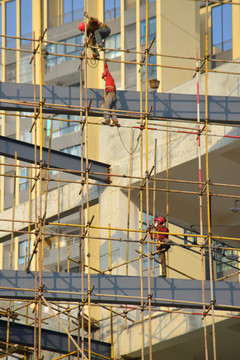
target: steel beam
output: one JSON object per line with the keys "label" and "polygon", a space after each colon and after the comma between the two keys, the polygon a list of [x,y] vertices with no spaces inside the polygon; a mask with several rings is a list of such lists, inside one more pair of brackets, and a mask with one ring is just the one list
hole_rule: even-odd
{"label": "steel beam", "polygon": [[[42,350],[65,354],[72,352],[76,350],[75,345],[70,341],[70,351],[68,351],[68,334],[63,333],[42,328],[41,331],[41,346]],[[9,342],[30,347],[34,347],[34,327],[21,324],[14,322],[10,322],[9,333]],[[95,355],[96,354],[102,355],[106,357],[111,358],[111,343],[103,342],[95,340],[91,340],[91,351],[95,353],[94,355],[91,356],[95,359],[102,359],[102,357]],[[0,320],[0,341],[6,341],[7,335],[7,321]],[[86,337],[84,340],[84,348],[87,355],[88,349],[88,340]],[[77,336],[72,335],[75,341],[78,342]],[[74,355],[77,356],[77,353]]]}
{"label": "steel beam", "polygon": [[[202,308],[202,282],[197,280],[151,278],[151,293],[148,295],[148,289],[147,278],[143,278],[144,299],[147,300],[150,295],[152,298],[152,304],[155,306],[162,306],[196,308]],[[91,301],[95,303],[131,304],[136,305],[140,305],[140,287],[141,289],[140,277],[136,276],[102,275],[91,275],[91,288],[94,287],[91,296]],[[81,289],[81,274],[75,273],[65,273],[43,272],[42,279],[44,286],[44,297],[49,301],[61,301],[80,302],[82,292],[87,297],[88,287],[87,274],[84,278],[84,289]],[[34,300],[34,281],[34,272],[27,273],[24,271],[1,270],[0,273],[0,298],[17,299],[25,299]],[[215,309],[240,311],[240,283],[214,282],[214,300],[216,300]],[[205,280],[205,291],[206,305],[208,306],[211,300],[210,291],[210,282]]]}
{"label": "steel beam", "polygon": [[[196,96],[185,94],[159,93],[153,91],[148,93],[148,100],[149,108],[152,107],[151,113],[153,117],[159,117],[176,120],[196,120]],[[26,102],[34,102],[33,93],[33,84],[0,83],[0,110],[33,112],[33,106],[29,106]],[[208,105],[209,123],[240,124],[240,105],[237,97],[215,96],[208,96]],[[79,88],[71,87],[43,86],[43,98],[46,99],[46,103],[64,105],[79,106]],[[122,109],[129,111],[139,111],[140,107],[140,97],[139,92],[133,91],[118,91],[118,102]],[[101,108],[103,90],[99,89],[88,89],[88,101],[92,101],[91,108]],[[67,109],[59,110],[54,110],[43,106],[43,112],[48,113],[56,113],[79,114],[79,111]],[[200,117],[204,122],[205,118],[205,96],[200,96]],[[22,104],[7,103],[3,100],[20,101]],[[39,102],[39,86],[36,87],[37,95],[37,102]],[[85,89],[82,93],[83,103],[85,102]]]}
{"label": "steel beam", "polygon": [[[17,158],[22,161],[34,164],[34,145],[3,136],[0,136],[0,155],[2,155],[11,158],[15,158],[15,152],[17,152]],[[70,173],[80,176],[80,173],[75,172],[81,170],[81,157],[76,156],[54,150],[51,150],[50,155],[50,162],[49,166],[53,168],[69,170]],[[91,164],[91,168],[88,176],[92,179],[106,183],[109,183],[109,173],[110,165],[92,160],[89,159],[89,164]],[[48,158],[48,148],[43,147],[42,157],[46,167]],[[39,165],[40,159],[40,149],[37,145],[37,162]],[[87,160],[83,159],[83,171],[87,170],[86,169],[86,161]],[[91,173],[100,173],[96,175]]]}

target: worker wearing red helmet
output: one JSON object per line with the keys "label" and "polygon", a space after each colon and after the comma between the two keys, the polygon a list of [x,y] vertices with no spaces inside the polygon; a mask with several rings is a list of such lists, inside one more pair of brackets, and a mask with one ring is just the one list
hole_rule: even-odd
{"label": "worker wearing red helmet", "polygon": [[167,227],[165,225],[165,219],[162,217],[157,217],[153,222],[151,231],[158,232],[160,233],[151,233],[151,239],[157,241],[157,245],[156,246],[157,250],[159,250],[159,261],[161,265],[162,273],[161,277],[166,277],[166,258],[165,254],[169,249],[171,245],[172,241],[168,239],[168,235],[169,231]]}
{"label": "worker wearing red helmet", "polygon": [[[104,108],[107,109],[116,109],[116,88],[114,80],[108,68],[108,66],[106,61],[105,59],[104,66],[104,71],[102,75],[102,78],[105,82],[104,103]],[[116,115],[114,111],[110,112],[105,110],[104,113],[104,121],[102,121],[102,124],[106,125],[110,125],[110,117],[112,120],[111,126],[120,126]]]}
{"label": "worker wearing red helmet", "polygon": [[[95,46],[96,44],[101,48],[102,48],[104,44],[104,40],[108,37],[111,31],[109,27],[105,24],[99,21],[97,18],[91,17],[86,13],[88,12],[84,12],[84,16],[88,18],[89,20],[87,24],[86,34],[89,39],[89,45],[91,46]],[[81,23],[77,26],[81,32],[85,32],[85,23]],[[96,47],[93,50],[94,59],[99,57],[99,53]]]}

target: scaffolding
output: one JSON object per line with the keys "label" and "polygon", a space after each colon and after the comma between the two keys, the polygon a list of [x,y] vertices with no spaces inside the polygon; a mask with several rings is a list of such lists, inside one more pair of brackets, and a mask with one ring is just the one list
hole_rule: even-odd
{"label": "scaffolding", "polygon": [[[216,236],[212,237],[211,218],[211,198],[220,197],[240,200],[240,196],[234,194],[224,193],[224,189],[239,189],[240,185],[219,183],[212,182],[209,175],[209,137],[222,136],[214,133],[209,124],[208,113],[208,73],[240,74],[236,72],[227,72],[209,69],[209,63],[222,61],[210,58],[208,51],[208,5],[216,2],[206,0],[205,58],[199,58],[198,54],[194,58],[152,53],[148,38],[148,1],[146,1],[146,29],[145,50],[141,52],[121,49],[121,52],[134,53],[142,57],[141,61],[126,61],[108,60],[108,62],[129,64],[138,66],[140,81],[140,111],[116,110],[117,116],[124,123],[117,130],[123,145],[129,154],[128,175],[116,173],[108,174],[108,184],[91,180],[91,175],[105,175],[92,171],[89,156],[89,136],[90,126],[103,126],[90,118],[103,116],[103,108],[93,108],[88,100],[88,76],[89,66],[98,66],[104,59],[94,60],[88,56],[89,45],[86,40],[84,46],[69,43],[65,45],[78,47],[80,56],[50,53],[43,53],[43,46],[60,43],[44,40],[47,29],[38,38],[26,39],[32,42],[32,50],[20,50],[32,54],[30,63],[33,68],[34,88],[34,102],[16,101],[20,109],[27,106],[33,110],[33,115],[23,115],[33,121],[29,130],[33,134],[35,151],[35,162],[30,166],[20,165],[17,152],[13,163],[9,163],[5,160],[1,161],[1,176],[13,178],[12,219],[1,218],[0,223],[11,223],[11,230],[6,230],[0,224],[0,232],[11,234],[10,269],[13,270],[13,253],[15,237],[26,234],[28,238],[28,244],[25,251],[24,266],[27,274],[33,269],[35,275],[34,300],[25,300],[25,304],[18,306],[17,299],[5,299],[6,306],[1,309],[0,316],[7,319],[6,341],[1,343],[1,356],[7,357],[14,354],[33,355],[35,360],[42,359],[42,328],[49,319],[55,318],[59,332],[61,328],[68,335],[68,348],[65,355],[54,358],[55,360],[73,356],[86,359],[96,358],[115,358],[114,350],[115,336],[114,327],[118,318],[124,321],[125,327],[129,324],[141,324],[141,359],[146,358],[146,346],[148,350],[147,356],[152,360],[153,356],[152,331],[152,321],[156,314],[189,314],[203,318],[205,359],[209,358],[209,339],[207,335],[208,318],[211,318],[213,359],[217,360],[215,322],[217,318],[240,318],[234,314],[229,315],[215,311],[213,256],[218,249],[240,250],[236,247],[216,246],[214,241],[227,241],[238,242],[240,238]],[[165,195],[167,226],[170,218],[169,194],[194,195],[199,201],[199,233],[188,233],[187,237],[193,239],[197,237],[200,243],[184,241],[183,233],[169,231],[169,235],[174,239],[172,248],[193,249],[201,259],[202,277],[202,312],[184,311],[183,308],[191,305],[187,301],[179,311],[172,307],[157,308],[152,302],[151,281],[153,263],[159,264],[155,249],[156,241],[151,240],[151,232],[150,214],[156,217],[156,193]],[[196,79],[196,118],[187,124],[170,118],[152,117],[148,101],[148,65],[163,68],[192,71]],[[52,302],[46,300],[44,284],[42,280],[45,239],[51,236],[56,237],[57,261],[57,272],[60,272],[60,242],[64,236],[67,240],[67,271],[70,272],[70,263],[74,261],[82,277],[82,291],[79,291],[79,304],[64,301]],[[43,162],[44,130],[43,122],[50,117],[45,115],[46,108],[59,116],[53,119],[65,122],[79,124],[81,131],[81,169],[78,173],[79,180],[61,178],[61,174],[67,174],[72,171],[50,167],[53,115],[49,132],[48,159],[47,163]],[[46,103],[42,96],[43,82],[42,57],[50,55],[75,58],[79,60],[80,87],[78,107],[67,105],[63,106]],[[91,285],[91,274],[111,275],[115,269],[122,268],[125,275],[129,275],[129,263],[138,262],[141,281],[141,294],[139,306],[97,303],[92,300],[93,289]],[[122,228],[105,224],[93,225],[94,216],[90,212],[90,191],[92,187],[125,189],[128,198],[127,219],[127,228]],[[193,135],[197,139],[198,153],[198,181],[169,178],[169,140],[172,133]],[[78,185],[79,195],[79,223],[71,223],[61,222],[61,187],[68,184]],[[155,140],[153,162],[149,161],[149,132],[158,132],[165,133],[166,165],[165,178],[157,178],[157,141]],[[9,340],[10,324],[20,318],[28,326],[34,325],[34,346],[17,346]],[[111,357],[95,353],[92,349],[92,332],[100,328],[103,321],[108,321],[111,347]],[[16,219],[16,179],[24,179],[29,181],[28,219]],[[109,266],[104,269],[93,267],[91,260],[91,240],[108,242]],[[187,67],[149,64],[149,55],[161,56],[167,58],[186,59],[196,61],[196,67]],[[49,183],[57,183],[57,203],[56,220],[48,219]],[[138,228],[130,228],[130,209],[131,195],[134,190],[138,194],[139,224]],[[199,105],[199,77],[201,73],[205,73],[205,121],[200,120]],[[115,241],[126,245],[126,258],[120,263],[113,265],[112,258],[112,245]],[[205,299],[205,258],[208,261],[211,291],[211,301],[207,305]],[[147,259],[148,297],[143,296],[143,259]],[[79,246],[78,261],[70,257],[70,238],[77,242]],[[132,175],[133,159],[137,147],[139,147],[139,176]],[[40,59],[39,87],[40,91],[39,102],[36,93],[36,57]],[[168,258],[167,268],[190,280],[194,279],[191,275],[173,267]],[[130,132],[130,144],[129,149],[122,139],[120,132],[123,129]],[[95,320],[92,314],[96,308],[105,310],[105,318]],[[139,246],[136,258],[129,258],[129,248],[132,243]],[[79,113],[79,120],[63,119],[60,114],[67,112],[71,114]],[[170,189],[172,184],[179,186],[188,184],[193,190]],[[29,176],[23,176],[19,174],[21,168],[29,168]],[[8,175],[4,172],[5,167],[14,168],[14,174]],[[137,142],[133,144],[133,128],[138,131]],[[112,236],[112,231],[118,231],[125,235],[118,238]],[[39,27],[41,32],[41,0],[39,0]],[[84,274],[87,274],[87,293],[84,293]],[[58,179],[50,177],[50,171],[57,171]],[[24,224],[23,230],[15,229],[17,222]],[[74,234],[64,233],[65,228],[74,229]],[[240,273],[238,271],[217,280],[222,280]],[[202,163],[202,155],[205,142],[205,164]],[[45,306],[49,315],[42,317],[42,311]],[[145,68],[145,89],[143,89],[143,68]],[[38,165],[37,152],[37,143],[39,146],[40,160]],[[2,111],[2,115],[13,115],[11,111]],[[143,218],[144,209],[146,216],[146,226],[144,229]],[[208,228],[204,228],[203,220],[205,214]],[[14,115],[21,122],[21,115],[17,111]],[[11,36],[1,35],[5,38],[24,39]],[[67,326],[61,319],[64,314],[67,320]],[[100,237],[95,235],[94,230],[101,231]],[[149,338],[147,345],[144,337],[147,332]],[[83,161],[83,148],[85,152],[85,171]],[[202,169],[205,165],[205,179],[202,175]],[[71,343],[74,343],[75,351],[71,351]],[[135,312],[141,315],[135,317],[130,315]],[[14,52],[14,48],[1,47]],[[87,331],[87,344],[83,337]],[[82,97],[85,90],[85,105]],[[153,206],[150,211],[150,196]],[[143,105],[143,93],[145,93],[145,101]],[[147,244],[147,252],[142,248]],[[85,88],[83,88],[83,71]],[[212,189],[221,188],[219,192]],[[119,51],[105,48],[104,50]],[[228,124],[218,124],[223,127]],[[30,245],[33,238],[32,250]],[[8,102],[2,98],[1,102]],[[147,320],[148,327],[144,326]]]}

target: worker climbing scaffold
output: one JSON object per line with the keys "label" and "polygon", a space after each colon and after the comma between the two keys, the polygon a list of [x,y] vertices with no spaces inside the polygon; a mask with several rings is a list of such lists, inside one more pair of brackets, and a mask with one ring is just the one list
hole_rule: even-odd
{"label": "worker climbing scaffold", "polygon": [[[102,75],[102,79],[105,81],[105,85],[104,98],[103,96],[104,101],[101,107],[105,109],[104,114],[104,119],[101,123],[105,125],[116,126],[120,126],[116,115],[114,111],[110,112],[111,111],[107,111],[107,109],[116,109],[116,101],[117,103],[116,96],[116,88],[114,80],[108,68],[107,62],[105,59],[104,66],[104,71]],[[110,118],[112,121],[111,125],[110,123]]]}
{"label": "worker climbing scaffold", "polygon": [[164,225],[166,220],[162,217],[157,217],[154,221],[151,228],[151,231],[157,232],[161,232],[161,234],[159,233],[160,234],[151,233],[151,239],[152,239],[158,242],[157,243],[156,247],[159,252],[158,254],[159,256],[159,261],[161,265],[162,272],[161,276],[166,278],[166,258],[165,254],[169,249],[171,245],[173,242],[170,240],[168,238],[169,229]]}
{"label": "worker climbing scaffold", "polygon": [[[87,12],[84,12],[84,16],[89,19],[88,23],[87,24],[86,34],[88,39],[88,42],[91,47],[94,46],[94,48],[91,48],[93,53],[93,57],[94,59],[98,59],[100,55],[99,54],[97,47],[101,49],[104,45],[104,41],[109,35],[111,31],[109,27],[105,24],[99,21],[99,20],[100,19],[89,16]],[[85,32],[85,23],[81,23],[77,26],[81,32]]]}

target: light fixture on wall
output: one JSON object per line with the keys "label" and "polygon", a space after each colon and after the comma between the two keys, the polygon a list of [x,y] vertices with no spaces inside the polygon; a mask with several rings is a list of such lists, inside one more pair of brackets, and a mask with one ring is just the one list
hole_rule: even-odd
{"label": "light fixture on wall", "polygon": [[158,89],[160,82],[160,81],[155,78],[151,78],[153,79],[149,79],[150,87],[153,89]]}
{"label": "light fixture on wall", "polygon": [[240,200],[235,200],[235,201],[234,205],[235,203],[234,207],[229,208],[230,211],[234,213],[240,212],[240,207],[237,206],[237,202],[239,202]]}

